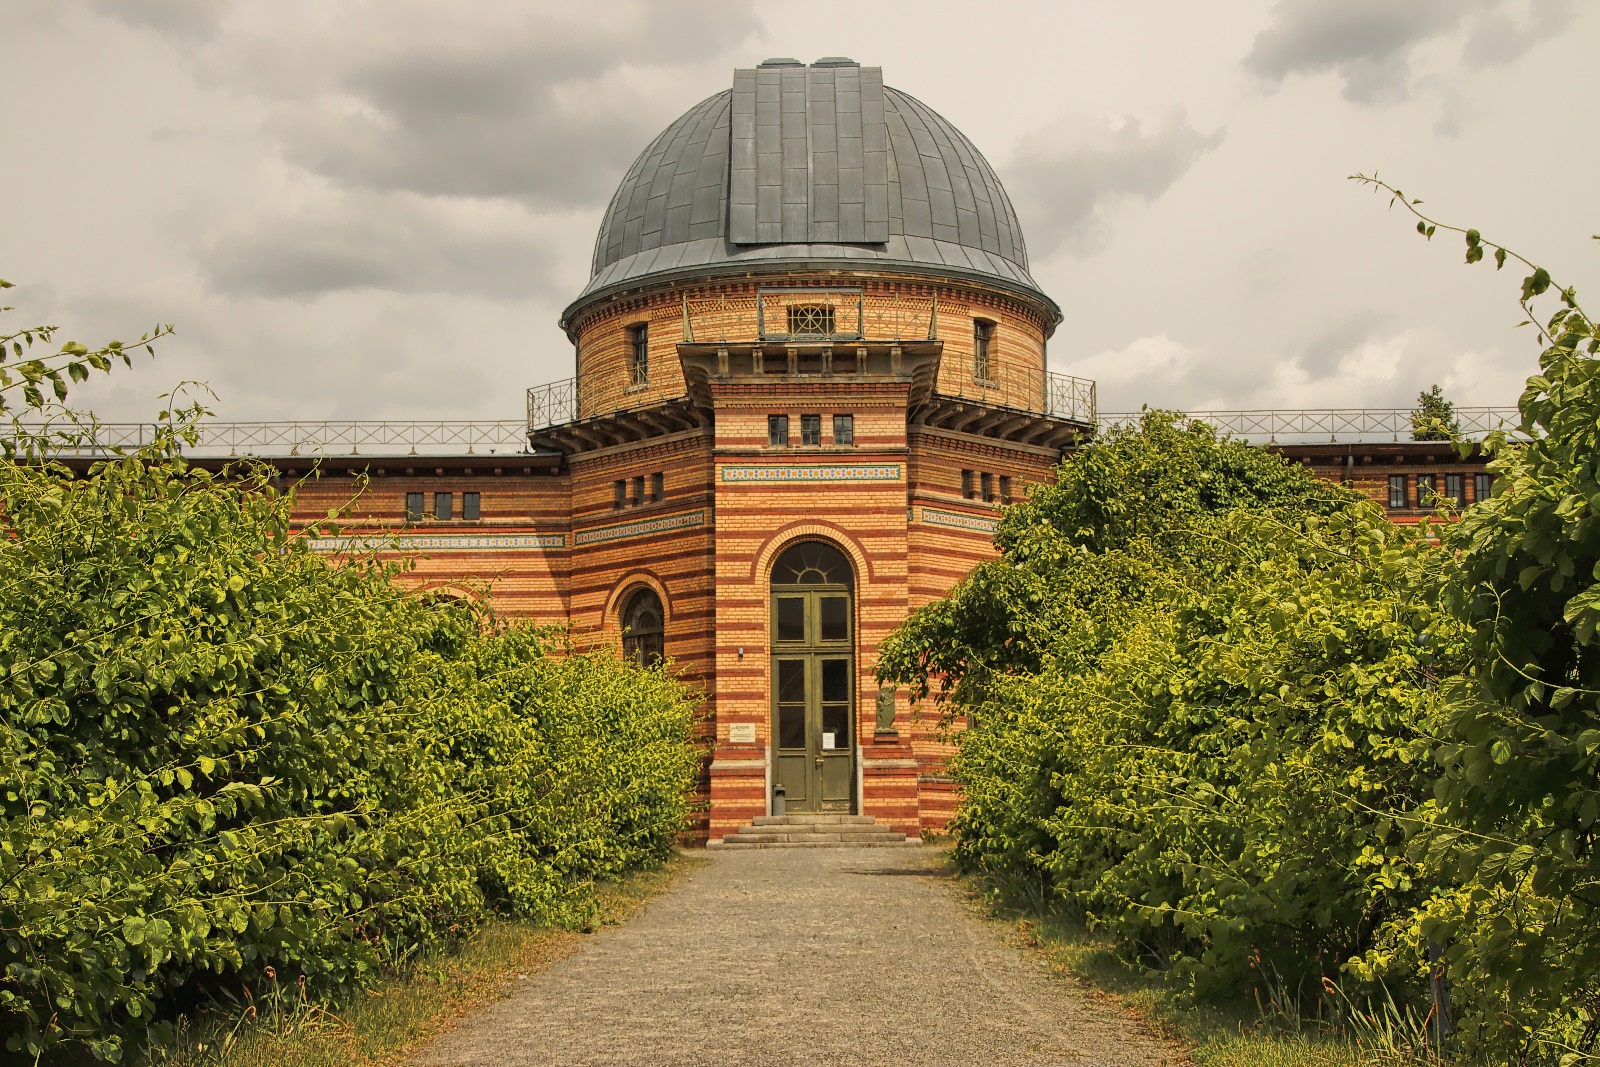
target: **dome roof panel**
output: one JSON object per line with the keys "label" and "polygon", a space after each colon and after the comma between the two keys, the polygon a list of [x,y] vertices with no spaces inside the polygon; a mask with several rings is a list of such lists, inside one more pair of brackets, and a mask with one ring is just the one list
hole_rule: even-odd
{"label": "dome roof panel", "polygon": [[[680,276],[796,268],[859,267],[871,264],[994,283],[1032,298],[1054,316],[1060,313],[1029,275],[1026,250],[1013,206],[989,163],[963,134],[931,108],[897,89],[882,86],[878,69],[833,60],[807,68],[760,68],[736,73],[735,88],[715,94],[692,108],[651,142],[630,167],[604,214],[596,241],[590,282],[566,315],[605,293]],[[762,121],[769,80],[782,78],[783,96],[792,107],[787,132],[806,131],[806,138],[784,137],[781,108],[772,108],[780,123],[765,142]],[[840,241],[838,236],[863,234],[887,240]],[[730,214],[741,220],[730,238]]]}

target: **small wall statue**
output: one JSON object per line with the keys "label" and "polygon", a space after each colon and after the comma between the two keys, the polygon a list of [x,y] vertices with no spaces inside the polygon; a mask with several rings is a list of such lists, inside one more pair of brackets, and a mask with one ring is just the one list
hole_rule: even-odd
{"label": "small wall statue", "polygon": [[894,724],[896,710],[896,695],[893,687],[885,686],[879,689],[876,700],[876,732],[880,734],[895,733]]}

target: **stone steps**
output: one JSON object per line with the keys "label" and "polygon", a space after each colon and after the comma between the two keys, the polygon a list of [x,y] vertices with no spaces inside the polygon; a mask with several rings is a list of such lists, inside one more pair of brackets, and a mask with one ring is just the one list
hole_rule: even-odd
{"label": "stone steps", "polygon": [[920,844],[920,839],[907,837],[870,816],[835,814],[795,814],[780,816],[759,816],[721,840],[708,842],[708,848],[719,849],[858,847],[899,847]]}

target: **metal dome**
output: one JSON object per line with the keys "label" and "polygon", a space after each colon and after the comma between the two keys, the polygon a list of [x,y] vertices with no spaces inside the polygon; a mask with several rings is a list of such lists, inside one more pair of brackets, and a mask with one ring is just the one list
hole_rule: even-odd
{"label": "metal dome", "polygon": [[1024,240],[1012,204],[988,162],[961,132],[925,104],[881,82],[881,71],[832,57],[807,67],[794,60],[771,60],[752,70],[736,70],[734,86],[693,107],[661,133],[636,159],[612,198],[596,239],[591,279],[563,320],[594,299],[654,282],[730,273],[776,273],[801,267],[827,269],[896,268],[1001,287],[1028,298],[1058,321],[1060,312],[1029,275]]}

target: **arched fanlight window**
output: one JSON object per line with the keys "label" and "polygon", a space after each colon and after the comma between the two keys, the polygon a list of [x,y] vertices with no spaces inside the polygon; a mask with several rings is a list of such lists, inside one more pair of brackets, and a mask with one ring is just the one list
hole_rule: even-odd
{"label": "arched fanlight window", "polygon": [[793,585],[827,585],[853,587],[853,573],[847,558],[837,549],[823,542],[805,541],[787,549],[779,558],[774,566],[771,581],[774,586]]}
{"label": "arched fanlight window", "polygon": [[626,602],[622,618],[623,634],[622,643],[624,657],[641,666],[652,666],[663,659],[664,614],[660,598],[652,589],[644,588],[632,594]]}

